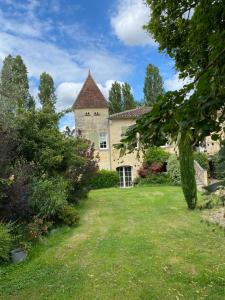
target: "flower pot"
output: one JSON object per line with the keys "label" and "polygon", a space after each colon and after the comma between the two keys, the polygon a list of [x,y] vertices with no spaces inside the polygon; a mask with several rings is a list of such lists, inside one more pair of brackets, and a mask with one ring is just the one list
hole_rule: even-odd
{"label": "flower pot", "polygon": [[23,249],[17,248],[19,249],[12,250],[11,253],[12,261],[13,263],[17,263],[25,261],[27,257],[27,252]]}

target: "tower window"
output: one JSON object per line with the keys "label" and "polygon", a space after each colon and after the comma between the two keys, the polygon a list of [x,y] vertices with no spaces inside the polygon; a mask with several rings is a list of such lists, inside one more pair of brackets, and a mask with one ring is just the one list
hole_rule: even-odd
{"label": "tower window", "polygon": [[107,143],[107,134],[105,133],[100,133],[100,139],[99,137],[100,143],[100,149],[107,149],[108,148]]}

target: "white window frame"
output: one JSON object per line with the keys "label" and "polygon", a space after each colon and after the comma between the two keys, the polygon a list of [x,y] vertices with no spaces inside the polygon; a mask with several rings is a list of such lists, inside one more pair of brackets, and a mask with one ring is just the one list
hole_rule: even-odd
{"label": "white window frame", "polygon": [[[99,149],[102,150],[108,150],[108,136],[106,132],[101,132],[99,135]],[[101,143],[105,143],[105,147],[103,147],[102,148]]]}

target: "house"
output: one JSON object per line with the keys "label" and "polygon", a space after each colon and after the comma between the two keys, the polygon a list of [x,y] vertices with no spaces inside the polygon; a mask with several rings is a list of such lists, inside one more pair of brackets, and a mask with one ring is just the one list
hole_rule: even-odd
{"label": "house", "polygon": [[[100,158],[99,167],[101,169],[118,171],[120,179],[120,187],[127,187],[132,186],[134,180],[138,175],[138,170],[142,164],[142,160],[137,158],[137,150],[132,153],[128,153],[121,157],[119,151],[112,146],[118,144],[126,130],[135,123],[137,118],[150,111],[150,107],[138,107],[134,109],[125,111],[111,115],[109,115],[109,110],[108,103],[93,78],[90,72],[82,88],[73,105],[73,109],[75,116],[76,131],[89,140],[94,143],[95,150],[98,154]],[[210,137],[207,137],[204,144],[196,151],[205,152],[210,155],[217,153],[219,149],[219,143],[212,141]],[[165,150],[171,153],[174,153],[176,148],[175,145],[164,145]]]}
{"label": "house", "polygon": [[100,169],[113,170],[118,171],[120,178],[120,187],[128,187],[132,185],[134,179],[138,176],[137,171],[140,167],[143,161],[137,159],[137,150],[120,158],[120,152],[112,146],[120,142],[122,134],[126,131],[128,127],[134,124],[136,119],[145,113],[149,112],[151,108],[145,107],[140,107],[111,115],[109,115],[109,110],[108,103],[93,78],[90,72],[82,88],[73,105],[73,109],[75,116],[76,131],[81,133],[81,135],[93,142],[95,147],[96,155],[98,152],[100,159],[99,165]]}

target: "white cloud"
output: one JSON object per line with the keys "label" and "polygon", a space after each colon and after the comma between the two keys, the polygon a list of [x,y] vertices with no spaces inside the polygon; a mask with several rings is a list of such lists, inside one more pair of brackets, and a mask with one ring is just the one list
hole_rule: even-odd
{"label": "white cloud", "polygon": [[[83,82],[64,82],[60,84],[59,85],[56,90],[57,100],[57,110],[59,111],[64,109],[71,108],[83,85]],[[106,84],[97,83],[98,86],[101,91],[105,97],[107,99],[108,99],[109,91],[110,90],[112,85],[115,81],[116,80],[108,80],[104,83]],[[118,81],[122,84],[124,82]]]}
{"label": "white cloud", "polygon": [[175,74],[174,74],[172,78],[165,80],[164,85],[165,85],[165,89],[169,91],[179,90],[180,89],[186,84],[190,83],[190,79],[184,79],[184,80],[179,78],[179,74],[177,73]]}
{"label": "white cloud", "polygon": [[149,21],[150,15],[150,11],[148,7],[144,3],[142,0],[122,0],[119,1],[116,9],[116,13],[111,15],[111,25],[113,29],[116,36],[123,42],[127,45],[133,46],[138,45],[156,45],[153,39],[149,34],[144,31],[143,26],[145,24]]}
{"label": "white cloud", "polygon": [[99,81],[102,82],[109,78],[114,78],[118,79],[130,73],[132,69],[131,65],[125,62],[122,58],[115,56],[108,52],[99,50],[98,53],[96,49],[84,50],[78,50],[72,54],[65,49],[60,48],[54,44],[49,42],[44,42],[36,39],[19,37],[4,32],[0,32],[0,56],[2,59],[10,53],[11,55],[19,54],[22,56],[28,69],[29,76],[38,79],[42,72],[47,72],[51,74],[56,82],[57,83],[64,82],[79,81],[84,79],[87,74],[88,69],[92,70],[95,78]]}
{"label": "white cloud", "polygon": [[81,83],[67,82],[63,82],[58,86],[56,90],[57,98],[57,110],[63,110],[63,109],[72,107],[73,104],[83,84]]}

